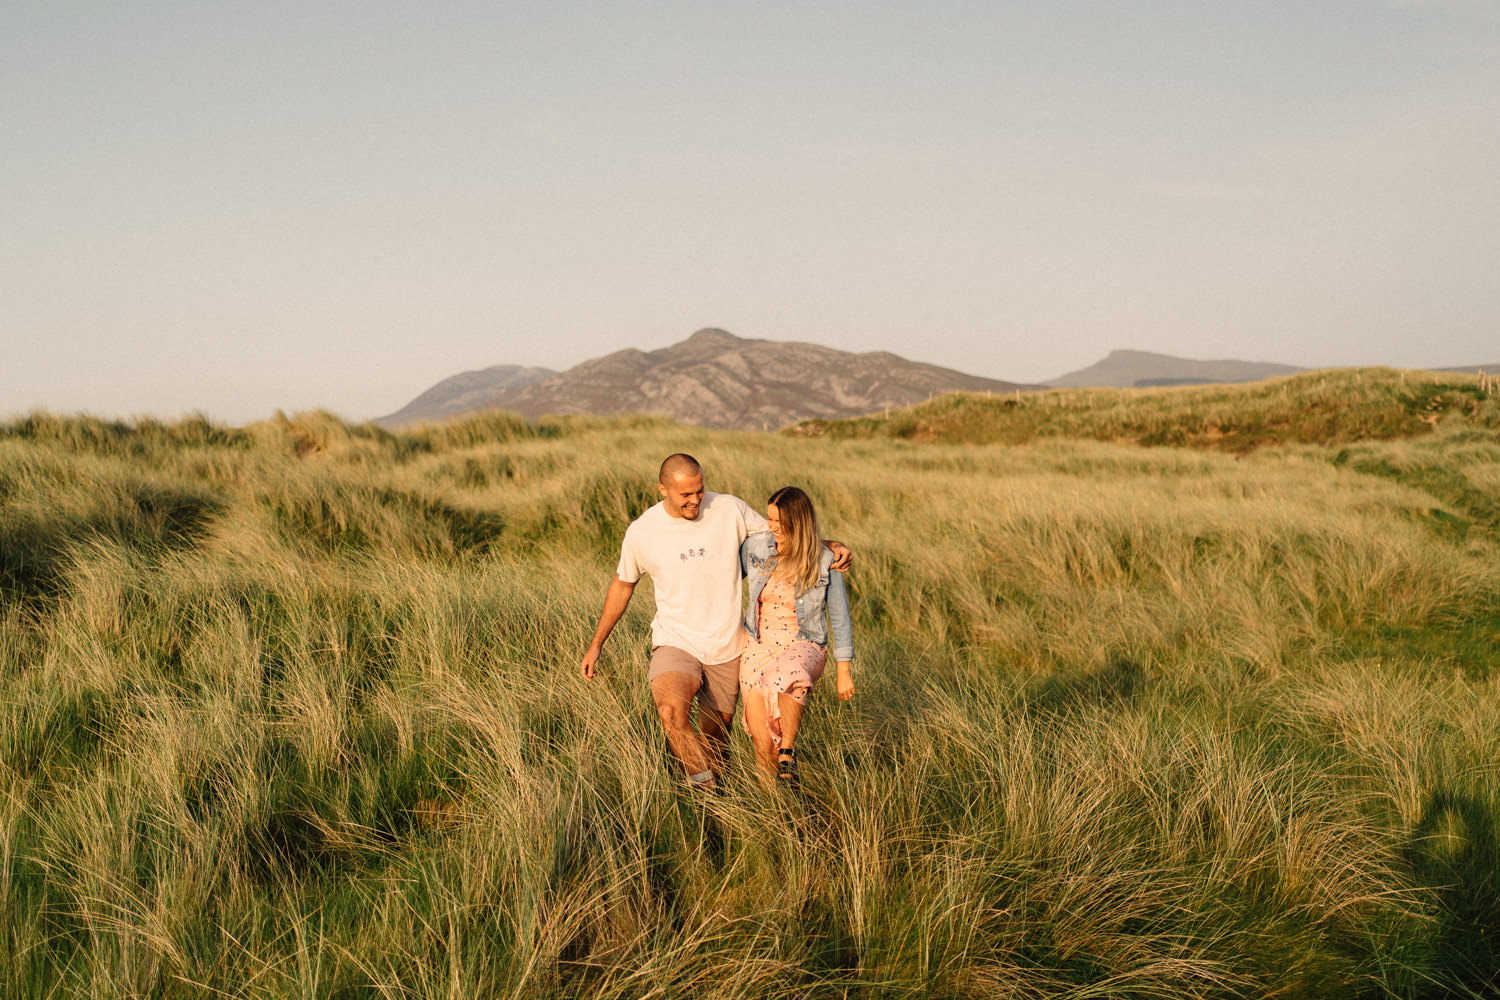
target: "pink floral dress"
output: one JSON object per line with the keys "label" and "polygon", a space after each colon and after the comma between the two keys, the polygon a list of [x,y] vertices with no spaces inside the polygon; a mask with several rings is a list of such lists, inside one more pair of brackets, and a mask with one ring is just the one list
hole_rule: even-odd
{"label": "pink floral dress", "polygon": [[781,737],[779,694],[785,692],[805,706],[808,693],[825,668],[827,652],[825,647],[797,637],[799,631],[795,606],[795,593],[792,582],[772,577],[759,594],[758,637],[749,637],[742,653],[740,675],[742,695],[746,700],[755,697],[764,698],[769,730],[776,739]]}

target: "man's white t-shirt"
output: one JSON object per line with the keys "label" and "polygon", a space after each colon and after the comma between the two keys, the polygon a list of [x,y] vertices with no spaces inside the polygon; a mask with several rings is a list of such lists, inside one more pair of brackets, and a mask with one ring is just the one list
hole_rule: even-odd
{"label": "man's white t-shirt", "polygon": [[706,664],[724,663],[739,656],[744,640],[741,606],[740,546],[749,533],[769,530],[766,519],[737,497],[705,491],[696,519],[672,517],[659,502],[631,523],[625,534],[616,574],[622,582],[636,583],[644,572],[652,577],[655,591],[656,611],[652,623],[652,646],[668,645],[682,649]]}

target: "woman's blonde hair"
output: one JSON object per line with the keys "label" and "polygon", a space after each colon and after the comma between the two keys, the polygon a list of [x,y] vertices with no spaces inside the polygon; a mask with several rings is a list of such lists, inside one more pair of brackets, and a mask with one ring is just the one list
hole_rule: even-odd
{"label": "woman's blonde hair", "polygon": [[774,574],[790,581],[799,595],[815,584],[819,578],[822,547],[821,536],[813,503],[804,491],[792,485],[778,489],[770,497],[767,504],[776,506],[786,542],[777,545]]}

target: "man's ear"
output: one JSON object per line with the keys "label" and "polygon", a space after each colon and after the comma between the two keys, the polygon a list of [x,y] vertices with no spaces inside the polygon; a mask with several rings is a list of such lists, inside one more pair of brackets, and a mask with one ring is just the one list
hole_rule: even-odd
{"label": "man's ear", "polygon": [[663,498],[667,498],[667,489],[663,484],[659,483],[657,485],[659,495]]}

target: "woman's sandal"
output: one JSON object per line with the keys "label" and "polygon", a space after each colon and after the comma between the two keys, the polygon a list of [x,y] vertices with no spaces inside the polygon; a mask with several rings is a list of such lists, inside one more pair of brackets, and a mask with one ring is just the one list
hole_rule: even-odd
{"label": "woman's sandal", "polygon": [[778,749],[777,772],[778,780],[786,782],[790,786],[796,786],[800,784],[800,779],[796,757],[795,748],[787,747],[782,747]]}

